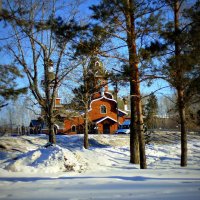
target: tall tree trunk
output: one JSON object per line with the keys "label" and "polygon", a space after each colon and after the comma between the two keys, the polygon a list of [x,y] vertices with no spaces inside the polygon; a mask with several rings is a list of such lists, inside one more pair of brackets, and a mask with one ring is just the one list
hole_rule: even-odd
{"label": "tall tree trunk", "polygon": [[183,73],[180,64],[180,40],[179,35],[180,37],[179,22],[179,11],[180,7],[179,4],[179,0],[174,0],[174,20],[175,38],[175,60],[176,64],[177,76],[176,87],[178,95],[178,107],[180,120],[181,128],[181,162],[180,164],[182,167],[187,166],[187,137],[186,126],[185,114],[184,95],[184,90],[182,84],[183,84],[182,79],[183,81]]}
{"label": "tall tree trunk", "polygon": [[[138,102],[137,109],[138,107],[137,116],[138,114],[137,118],[138,122],[137,124],[138,128],[139,142],[140,158],[140,168],[142,169],[146,169],[147,167],[146,161],[145,146],[144,129],[144,125],[142,112],[141,97],[137,99],[137,104]],[[138,95],[140,94],[139,85],[138,86]]]}
{"label": "tall tree trunk", "polygon": [[[131,102],[131,118],[130,135],[130,163],[137,164],[141,163],[140,162],[139,153],[139,141],[137,132],[136,127],[137,127],[136,118],[136,101],[133,94],[134,94],[134,84],[130,84],[130,88]],[[132,83],[132,82],[133,81],[129,82]]]}
{"label": "tall tree trunk", "polygon": [[187,137],[186,124],[185,109],[183,95],[183,90],[180,90],[179,88],[178,93],[178,106],[180,119],[181,129],[181,161],[180,165],[183,167],[187,166]]}
{"label": "tall tree trunk", "polygon": [[49,136],[49,142],[53,144],[56,144],[56,139],[54,129],[53,114],[53,108],[55,100],[55,93],[52,93],[51,91],[52,89],[50,75],[48,67],[49,67],[49,60],[46,55],[47,55],[45,51],[44,55],[45,53],[44,74],[45,86],[46,104],[46,109],[45,111],[48,128]]}
{"label": "tall tree trunk", "polygon": [[140,93],[139,73],[138,64],[138,60],[136,46],[135,20],[134,17],[133,4],[132,0],[127,0],[127,13],[126,17],[127,33],[127,39],[129,55],[130,73],[130,84],[131,106],[131,123],[130,144],[130,162],[136,164],[140,163],[140,168],[143,169],[147,168],[146,164],[145,145],[144,137],[143,132],[143,124],[142,111]]}
{"label": "tall tree trunk", "polygon": [[83,69],[84,83],[85,96],[84,97],[85,110],[85,114],[84,123],[85,121],[84,125],[85,123],[84,139],[84,148],[87,149],[89,148],[88,135],[88,107],[89,99],[88,86],[89,82],[88,84],[89,79],[88,81],[87,76],[87,71],[89,70],[84,67]]}
{"label": "tall tree trunk", "polygon": [[130,137],[130,162],[134,164],[138,164],[140,163],[139,148],[139,142],[137,124],[137,92],[136,94],[137,88],[136,75],[137,61],[137,57],[135,41],[134,36],[135,35],[134,31],[134,27],[131,18],[133,18],[129,15],[128,17],[127,15],[127,24],[128,28],[126,29],[131,30],[131,31],[127,33],[128,41],[129,55],[130,75],[130,86],[131,106],[131,118]]}
{"label": "tall tree trunk", "polygon": [[56,138],[54,130],[54,122],[53,124],[52,120],[50,116],[48,119],[48,126],[49,138],[49,142],[52,144],[56,144]]}
{"label": "tall tree trunk", "polygon": [[88,135],[88,105],[86,102],[85,111],[85,120],[84,118],[85,122],[85,126],[84,137],[84,148],[87,149],[89,148]]}

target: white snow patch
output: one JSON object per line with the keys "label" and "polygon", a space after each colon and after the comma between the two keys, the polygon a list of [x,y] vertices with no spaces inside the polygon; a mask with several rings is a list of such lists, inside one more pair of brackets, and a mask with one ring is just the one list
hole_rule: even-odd
{"label": "white snow patch", "polygon": [[70,151],[66,149],[64,149],[58,146],[51,146],[47,148],[43,147],[22,154],[17,157],[13,160],[10,160],[7,162],[8,164],[4,169],[14,172],[20,172],[29,173],[31,172],[36,173],[40,172],[45,173],[52,173],[70,171],[77,171],[81,170],[81,166],[74,154]]}

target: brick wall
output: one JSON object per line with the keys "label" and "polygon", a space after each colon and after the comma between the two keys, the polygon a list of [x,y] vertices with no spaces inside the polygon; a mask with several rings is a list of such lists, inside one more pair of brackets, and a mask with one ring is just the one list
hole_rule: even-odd
{"label": "brick wall", "polygon": [[[110,126],[110,133],[114,133],[117,129],[118,127],[117,123],[113,121],[113,120],[117,121],[117,117],[116,102],[112,100],[110,100],[106,98],[102,98],[102,99],[95,100],[91,102],[89,112],[89,121],[97,121],[102,118],[107,117],[109,117],[113,119],[114,120],[108,119],[107,119],[97,124],[99,133],[103,133],[103,128],[104,124],[109,124]],[[71,119],[65,120],[65,132],[69,134],[74,134],[75,132],[72,132],[71,129],[73,125],[76,126],[76,132],[79,132],[79,130],[82,130],[83,128],[84,121],[83,116],[78,116],[80,117],[74,117]],[[124,122],[125,118],[125,116],[121,117],[118,117],[118,120],[121,125]],[[106,108],[106,113],[101,113],[101,106],[105,106]]]}

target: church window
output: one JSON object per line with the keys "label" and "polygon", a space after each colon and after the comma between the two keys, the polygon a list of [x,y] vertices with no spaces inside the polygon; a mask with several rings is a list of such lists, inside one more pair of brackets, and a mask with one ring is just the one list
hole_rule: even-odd
{"label": "church window", "polygon": [[100,64],[97,60],[95,63],[96,68],[97,67],[101,66],[100,65]]}
{"label": "church window", "polygon": [[101,108],[101,114],[106,114],[107,113],[106,108],[106,106],[102,105],[101,106],[100,110]]}
{"label": "church window", "polygon": [[76,132],[76,126],[74,125],[72,125],[71,130],[71,132]]}

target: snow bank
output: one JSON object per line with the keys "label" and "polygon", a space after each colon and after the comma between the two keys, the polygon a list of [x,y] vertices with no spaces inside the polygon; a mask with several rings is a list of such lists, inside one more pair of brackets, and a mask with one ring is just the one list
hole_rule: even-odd
{"label": "snow bank", "polygon": [[[109,171],[110,169],[115,170],[131,169],[135,169],[139,168],[139,165],[131,165],[129,161],[130,152],[129,149],[129,135],[89,135],[90,148],[87,150],[83,148],[83,135],[65,136],[57,135],[57,145],[46,148],[44,148],[44,145],[47,141],[47,136],[43,135],[39,135],[37,136],[7,137],[0,137],[0,170],[15,172],[20,172],[28,174],[35,173],[46,174],[68,172],[73,172],[77,173],[84,172],[94,172],[92,173]],[[180,141],[176,139],[179,133],[156,133],[153,135],[154,139],[150,144],[146,146],[147,163],[149,169],[174,169],[180,167]],[[188,166],[193,168],[195,167],[199,168],[200,164],[200,135],[188,135]]]}
{"label": "snow bank", "polygon": [[52,173],[70,171],[78,171],[82,170],[82,166],[79,163],[74,154],[70,151],[66,149],[64,149],[58,146],[51,146],[47,148],[42,147],[22,154],[17,157],[13,160],[11,159],[7,161],[7,165],[4,169],[14,172],[20,172],[29,173],[31,172],[36,173],[40,172],[41,173]]}

